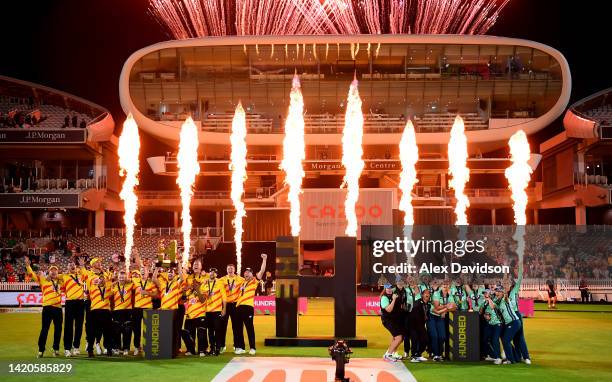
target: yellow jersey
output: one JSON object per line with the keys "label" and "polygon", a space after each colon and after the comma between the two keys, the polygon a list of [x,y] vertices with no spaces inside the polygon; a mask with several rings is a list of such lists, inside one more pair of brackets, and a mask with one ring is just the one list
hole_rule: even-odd
{"label": "yellow jersey", "polygon": [[32,270],[30,266],[26,266],[27,274],[31,275],[32,279],[40,285],[42,293],[43,299],[42,306],[51,306],[61,308],[61,276],[54,280],[50,279],[45,276],[37,274]]}
{"label": "yellow jersey", "polygon": [[65,294],[67,300],[80,300],[85,298],[84,285],[85,284],[80,274],[66,274],[62,276],[62,288]]}
{"label": "yellow jersey", "polygon": [[114,310],[123,310],[132,309],[133,305],[134,288],[134,284],[130,282],[126,282],[125,284],[121,284],[117,283],[113,286],[113,292]]}
{"label": "yellow jersey", "polygon": [[178,305],[182,294],[182,289],[183,283],[177,275],[169,282],[167,276],[163,277],[159,277],[160,290],[161,294],[161,309],[168,309],[173,310],[178,309]]}
{"label": "yellow jersey", "polygon": [[156,286],[151,280],[144,280],[144,281],[140,278],[132,278],[132,282],[135,288],[134,293],[134,307],[137,308],[148,309],[152,309],[153,306],[152,301],[152,297],[148,295],[143,295],[140,290],[145,291],[151,293],[158,290]]}
{"label": "yellow jersey", "polygon": [[240,276],[236,275],[232,276],[227,275],[220,278],[219,280],[222,284],[225,290],[226,299],[227,303],[232,303],[236,302],[239,296],[240,292],[239,287],[245,279]]}
{"label": "yellow jersey", "polygon": [[[187,319],[191,319],[200,318],[204,316],[206,312],[206,301],[200,302],[197,294],[192,289],[187,293],[186,310],[185,314]],[[203,287],[200,285],[200,292],[202,292]]]}
{"label": "yellow jersey", "polygon": [[[101,309],[110,310],[111,306],[111,301],[113,293],[112,288],[112,283],[104,271],[99,274],[90,270],[83,269],[82,273],[85,277],[87,289],[89,293],[89,298],[91,302],[91,310]],[[102,283],[99,276],[105,273],[105,282]]]}
{"label": "yellow jersey", "polygon": [[257,288],[259,284],[258,280],[256,278],[252,278],[249,280],[244,280],[241,284],[239,288],[240,289],[239,294],[237,301],[237,306],[246,305],[250,306],[254,306],[254,299]]}
{"label": "yellow jersey", "polygon": [[202,285],[202,289],[203,293],[207,296],[206,301],[206,312],[221,312],[223,309],[223,301],[226,301],[225,289],[218,278],[213,280],[209,279]]}

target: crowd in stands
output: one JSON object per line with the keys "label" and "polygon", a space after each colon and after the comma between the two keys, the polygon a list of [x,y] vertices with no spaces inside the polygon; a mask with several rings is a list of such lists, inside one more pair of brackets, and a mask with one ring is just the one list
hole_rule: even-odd
{"label": "crowd in stands", "polygon": [[[585,233],[575,232],[556,232],[536,233],[527,233],[524,263],[524,278],[550,279],[559,278],[559,279],[578,280],[582,278],[591,279],[609,279],[612,273],[612,243],[606,235],[589,232]],[[494,259],[497,264],[515,267],[517,259],[515,252],[516,245],[510,234],[504,234],[488,235],[486,251],[488,256]]]}
{"label": "crowd in stands", "polygon": [[0,128],[44,128],[48,129],[69,128],[86,128],[88,123],[92,119],[88,115],[57,106],[37,103],[34,99],[28,98],[0,97]]}

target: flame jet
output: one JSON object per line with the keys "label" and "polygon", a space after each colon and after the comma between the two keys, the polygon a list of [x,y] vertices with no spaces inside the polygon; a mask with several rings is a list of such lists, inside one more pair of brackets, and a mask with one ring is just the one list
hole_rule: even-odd
{"label": "flame jet", "polygon": [[247,177],[246,169],[247,163],[247,153],[246,136],[247,132],[246,123],[246,114],[240,102],[238,102],[232,122],[232,132],[230,137],[231,145],[231,159],[230,170],[232,171],[231,182],[231,198],[236,211],[233,223],[235,230],[234,237],[236,248],[236,263],[237,273],[240,274],[241,270],[241,256],[243,228],[243,219],[246,215],[245,207],[242,198],[244,191],[244,183]]}
{"label": "flame jet", "polygon": [[467,163],[468,156],[467,145],[467,138],[465,134],[465,128],[463,119],[457,114],[450,133],[450,139],[448,145],[448,153],[449,171],[452,177],[449,183],[450,187],[455,191],[456,204],[455,208],[456,220],[455,224],[459,226],[468,225],[466,211],[470,204],[467,196],[465,193],[465,184],[469,181],[470,173]]}

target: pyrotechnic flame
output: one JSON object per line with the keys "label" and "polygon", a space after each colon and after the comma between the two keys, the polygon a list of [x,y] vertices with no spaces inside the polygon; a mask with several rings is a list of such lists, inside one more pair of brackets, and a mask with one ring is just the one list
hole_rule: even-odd
{"label": "pyrotechnic flame", "polygon": [[467,148],[467,139],[465,132],[464,121],[458,114],[450,131],[450,139],[448,145],[448,151],[449,171],[452,177],[449,183],[450,187],[455,191],[456,204],[455,208],[456,220],[456,225],[468,225],[466,211],[469,206],[469,200],[465,192],[465,186],[469,179],[469,169],[467,166],[468,153]]}
{"label": "pyrotechnic flame", "polygon": [[198,159],[198,149],[199,141],[197,128],[191,117],[187,117],[181,128],[180,135],[179,150],[177,155],[178,175],[176,182],[179,186],[180,190],[182,209],[182,222],[181,231],[183,235],[184,250],[182,260],[183,267],[186,267],[188,263],[190,254],[190,237],[192,226],[190,211],[190,206],[193,194],[193,188],[196,177],[200,170]]}
{"label": "pyrotechnic flame", "polygon": [[288,114],[285,123],[285,136],[283,142],[283,158],[280,167],[285,173],[285,182],[289,187],[288,197],[290,204],[290,223],[292,236],[297,237],[300,233],[300,195],[302,191],[302,180],[305,175],[302,162],[305,158],[304,127],[304,104],[299,77],[295,73],[292,83],[292,89],[290,95],[290,104]]}
{"label": "pyrotechnic flame", "polygon": [[509,143],[512,165],[505,170],[505,175],[508,181],[512,195],[514,215],[514,220],[517,225],[526,225],[526,211],[528,199],[526,189],[531,178],[532,169],[528,162],[531,154],[529,145],[525,132],[519,129],[510,139]]}
{"label": "pyrotechnic flame", "polygon": [[519,273],[522,273],[524,252],[525,248],[525,240],[526,210],[528,201],[528,197],[526,191],[531,177],[532,169],[528,162],[530,158],[530,147],[525,132],[519,129],[510,139],[509,143],[512,165],[505,170],[505,175],[508,181],[512,199],[513,200],[514,220],[517,225],[513,239],[517,242],[517,253],[519,260]]}
{"label": "pyrotechnic flame", "polygon": [[[416,143],[416,136],[414,127],[412,121],[408,119],[399,144],[400,160],[402,168],[400,175],[400,180],[399,187],[402,193],[399,205],[399,209],[404,212],[404,236],[410,240],[412,236],[412,232],[414,223],[414,213],[412,203],[412,191],[416,183],[418,182],[416,168],[416,164],[418,160],[418,147]],[[412,256],[408,255],[408,262],[412,265]]]}
{"label": "pyrotechnic flame", "polygon": [[359,179],[364,167],[362,142],[364,118],[361,108],[362,104],[358,90],[358,82],[356,78],[351,83],[348,95],[342,141],[343,149],[342,163],[345,169],[345,174],[342,187],[347,186],[347,193],[345,201],[345,212],[347,223],[345,234],[352,237],[356,237],[358,225],[355,208],[359,195]]}
{"label": "pyrotechnic flame", "polygon": [[126,229],[126,239],[124,252],[126,272],[130,272],[130,261],[134,240],[135,217],[138,205],[138,199],[134,189],[138,185],[140,141],[137,124],[130,113],[123,125],[123,129],[119,138],[118,151],[120,169],[119,174],[125,177],[119,196],[124,202],[124,222]]}
{"label": "pyrotechnic flame", "polygon": [[242,197],[244,193],[244,182],[247,177],[246,169],[247,163],[246,158],[247,154],[246,135],[247,133],[245,112],[240,102],[239,102],[236,108],[232,123],[232,133],[230,138],[231,144],[231,159],[230,170],[232,171],[231,186],[231,197],[236,213],[233,221],[233,225],[235,229],[234,239],[235,241],[237,262],[236,264],[238,275],[241,271],[241,258],[243,225],[243,219],[246,213]]}

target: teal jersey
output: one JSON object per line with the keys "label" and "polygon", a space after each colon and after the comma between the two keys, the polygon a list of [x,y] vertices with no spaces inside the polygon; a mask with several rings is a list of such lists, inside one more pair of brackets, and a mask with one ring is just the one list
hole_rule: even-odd
{"label": "teal jersey", "polygon": [[460,286],[453,284],[450,289],[450,293],[451,299],[457,306],[457,310],[467,311],[469,308],[468,298],[467,293],[463,285]]}
{"label": "teal jersey", "polygon": [[430,308],[430,313],[431,315],[439,317],[441,315],[434,312],[435,305],[434,302],[438,301],[439,305],[441,306],[446,305],[449,301],[449,297],[451,296],[446,295],[446,297],[443,293],[441,289],[439,289],[433,293],[432,298],[432,302]]}
{"label": "teal jersey", "polygon": [[501,312],[502,317],[505,324],[509,324],[511,322],[519,319],[519,318],[511,304],[509,300],[505,298],[503,298],[495,302],[499,311]]}
{"label": "teal jersey", "polygon": [[483,313],[485,314],[489,314],[491,319],[487,322],[491,325],[497,325],[501,324],[501,320],[496,310],[490,306],[488,302],[483,298],[482,300],[481,307],[483,309]]}
{"label": "teal jersey", "polygon": [[484,300],[485,300],[483,295],[484,293],[485,288],[481,286],[471,290],[469,296],[469,302],[472,310],[475,311],[480,311],[483,305]]}
{"label": "teal jersey", "polygon": [[380,301],[380,306],[381,310],[385,309],[390,305],[391,301],[388,296],[384,295],[382,295]]}
{"label": "teal jersey", "polygon": [[406,295],[406,303],[407,309],[410,313],[411,312],[415,302],[419,299],[420,299],[420,294],[418,290],[413,290],[411,286],[407,286],[405,287]]}
{"label": "teal jersey", "polygon": [[520,288],[522,280],[522,273],[520,273],[518,278],[516,279],[514,287],[513,287],[509,293],[508,299],[510,300],[511,307],[513,308],[515,312],[519,312],[519,298]]}
{"label": "teal jersey", "polygon": [[420,293],[427,289],[429,290],[432,297],[433,299],[433,294],[439,290],[439,287],[438,289],[434,289],[430,284],[422,283],[422,282],[418,284],[418,286]]}

